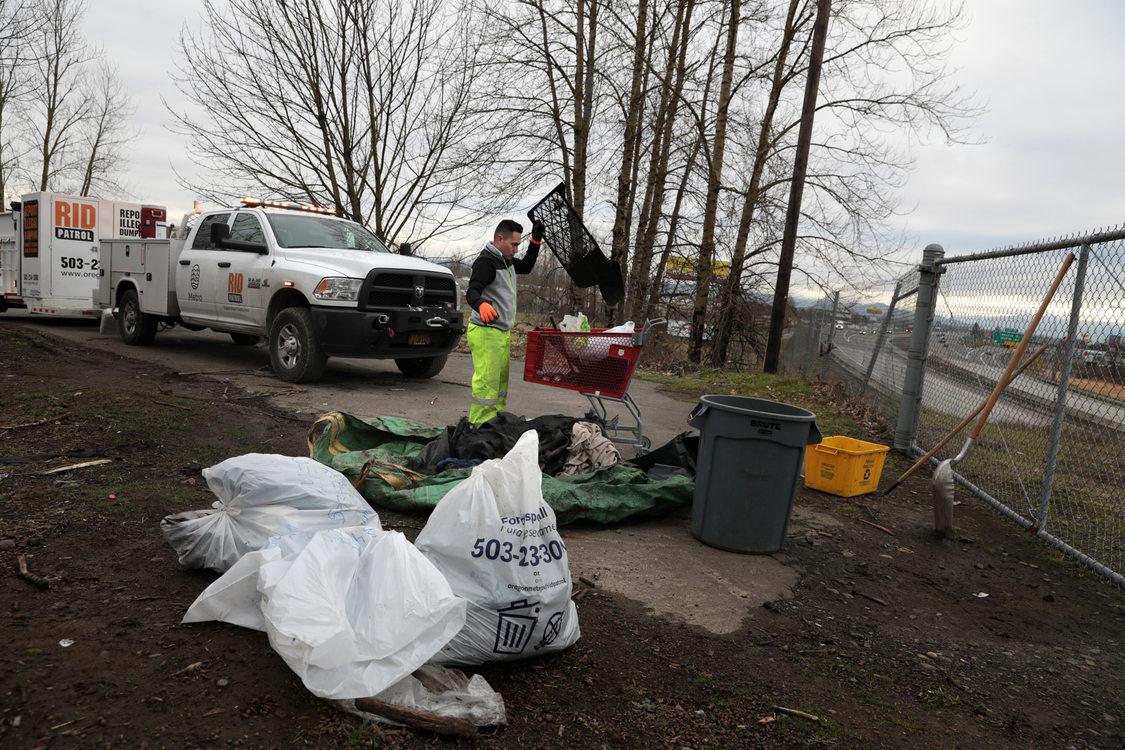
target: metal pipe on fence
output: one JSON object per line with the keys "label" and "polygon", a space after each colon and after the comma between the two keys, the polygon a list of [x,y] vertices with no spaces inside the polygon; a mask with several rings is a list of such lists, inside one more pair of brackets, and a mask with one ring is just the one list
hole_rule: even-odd
{"label": "metal pipe on fence", "polygon": [[879,355],[886,337],[886,334],[894,313],[895,307],[899,298],[899,294],[902,284],[902,280],[899,280],[896,284],[891,301],[881,325],[863,381],[860,392],[860,399],[865,393]]}
{"label": "metal pipe on fence", "polygon": [[1082,244],[1079,256],[1066,340],[1060,372],[1055,407],[1048,445],[1037,523],[1040,530],[1045,531],[1053,489],[1053,484],[1065,412],[1071,370],[1076,342],[1076,337],[1084,292],[1090,245]]}
{"label": "metal pipe on fence", "polygon": [[959,263],[989,259],[1015,257],[1015,256],[1067,249],[1125,239],[1125,230],[1119,229],[1109,231],[1097,232],[1077,237],[1029,244],[980,253],[961,255],[937,261],[939,265],[946,266]]}
{"label": "metal pipe on fence", "polygon": [[935,314],[939,278],[943,270],[938,266],[944,255],[944,249],[939,244],[930,244],[924,249],[922,263],[919,268],[918,298],[916,304],[912,335],[908,351],[903,390],[893,443],[894,449],[908,454],[916,439],[920,414],[926,361],[929,350],[929,340]]}
{"label": "metal pipe on fence", "polygon": [[828,323],[828,332],[825,349],[822,355],[822,379],[827,379],[832,350],[834,346],[835,328],[838,313],[840,292],[838,290],[834,292],[832,308]]}

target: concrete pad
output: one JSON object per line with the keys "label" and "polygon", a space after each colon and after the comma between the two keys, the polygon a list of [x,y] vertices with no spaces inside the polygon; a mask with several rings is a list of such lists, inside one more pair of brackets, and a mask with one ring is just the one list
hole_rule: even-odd
{"label": "concrete pad", "polygon": [[745,555],[712,548],[691,536],[689,517],[674,516],[637,523],[612,530],[561,530],[570,558],[572,574],[592,580],[597,586],[641,603],[655,615],[669,617],[722,635],[738,630],[747,614],[766,602],[791,597],[791,588],[798,580],[798,572],[771,555]]}

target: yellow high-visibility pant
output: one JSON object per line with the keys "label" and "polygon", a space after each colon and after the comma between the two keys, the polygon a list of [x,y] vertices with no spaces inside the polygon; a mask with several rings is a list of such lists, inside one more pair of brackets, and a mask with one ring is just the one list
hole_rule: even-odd
{"label": "yellow high-visibility pant", "polygon": [[469,420],[473,426],[478,426],[505,410],[509,379],[510,331],[469,324],[466,338],[473,358],[472,396],[470,405]]}

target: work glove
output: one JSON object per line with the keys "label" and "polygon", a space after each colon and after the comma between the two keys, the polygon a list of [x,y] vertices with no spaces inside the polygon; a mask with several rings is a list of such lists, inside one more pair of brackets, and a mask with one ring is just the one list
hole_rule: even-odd
{"label": "work glove", "polygon": [[481,302],[478,309],[481,319],[485,322],[491,322],[497,318],[498,314],[495,308],[489,302]]}
{"label": "work glove", "polygon": [[531,242],[535,244],[539,244],[543,241],[545,233],[545,225],[540,221],[537,220],[533,222],[531,237]]}

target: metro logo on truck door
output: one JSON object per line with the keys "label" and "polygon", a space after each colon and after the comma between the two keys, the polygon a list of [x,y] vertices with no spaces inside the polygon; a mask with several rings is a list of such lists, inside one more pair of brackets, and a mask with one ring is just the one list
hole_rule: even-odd
{"label": "metro logo on truck door", "polygon": [[94,242],[94,230],[97,224],[97,209],[94,204],[78,201],[69,201],[56,199],[54,217],[54,235],[56,239]]}

